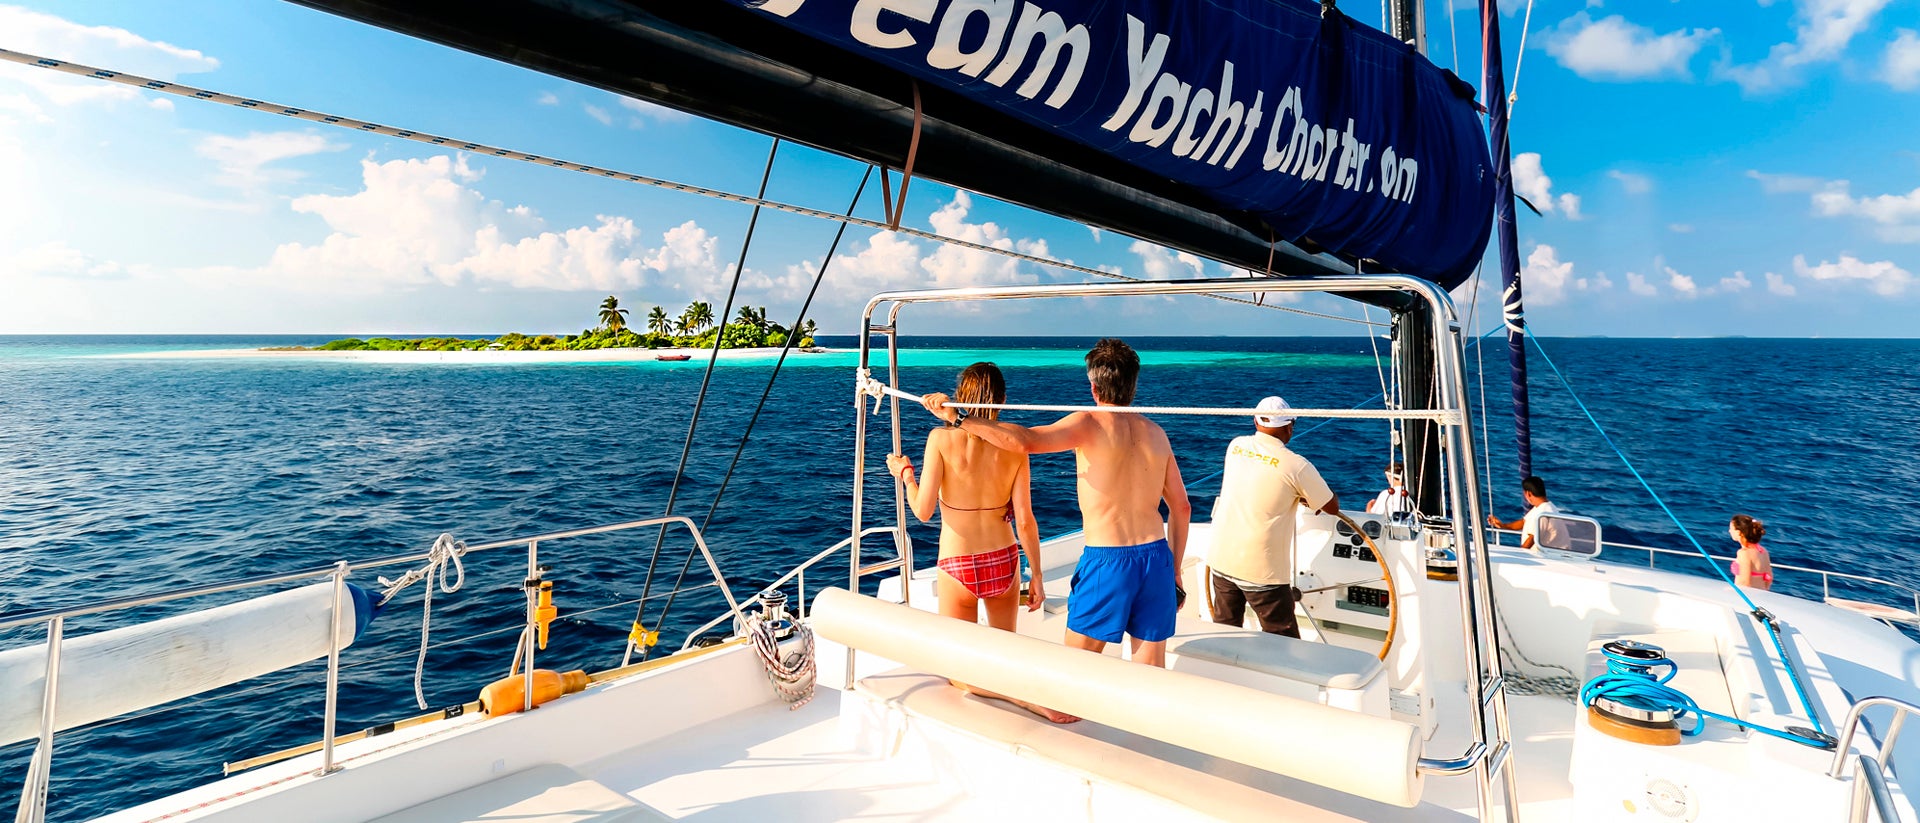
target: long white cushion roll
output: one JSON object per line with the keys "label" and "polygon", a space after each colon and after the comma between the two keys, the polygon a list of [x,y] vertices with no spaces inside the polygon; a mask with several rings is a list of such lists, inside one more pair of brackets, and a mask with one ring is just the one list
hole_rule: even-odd
{"label": "long white cushion roll", "polygon": [[838,589],[827,589],[817,597],[808,620],[821,637],[919,669],[1046,706],[1139,735],[1369,799],[1405,807],[1418,804],[1422,780],[1416,769],[1420,738],[1414,726],[1388,719],[1360,714],[1192,675],[1126,662],[889,603]]}

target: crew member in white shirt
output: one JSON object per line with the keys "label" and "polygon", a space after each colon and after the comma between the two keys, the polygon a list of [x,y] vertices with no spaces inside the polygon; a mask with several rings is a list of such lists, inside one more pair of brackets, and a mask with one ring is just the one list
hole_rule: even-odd
{"label": "crew member in white shirt", "polygon": [[1540,517],[1545,514],[1555,513],[1560,510],[1548,499],[1544,481],[1536,476],[1529,476],[1522,481],[1522,495],[1529,508],[1522,520],[1510,521],[1502,521],[1492,514],[1488,514],[1488,523],[1497,528],[1512,530],[1520,529],[1522,533],[1521,548],[1536,549]]}
{"label": "crew member in white shirt", "polygon": [[1338,514],[1338,500],[1312,464],[1287,448],[1295,422],[1284,399],[1273,395],[1259,402],[1254,433],[1235,438],[1227,449],[1221,491],[1213,509],[1208,561],[1212,596],[1211,617],[1217,623],[1242,626],[1247,606],[1251,605],[1263,631],[1299,638],[1295,612],[1293,555],[1296,507],[1303,504],[1312,510]]}
{"label": "crew member in white shirt", "polygon": [[1381,492],[1368,505],[1366,509],[1368,513],[1384,514],[1391,520],[1398,520],[1412,516],[1417,509],[1410,494],[1403,484],[1404,469],[1402,461],[1394,461],[1386,468],[1385,475],[1390,487]]}

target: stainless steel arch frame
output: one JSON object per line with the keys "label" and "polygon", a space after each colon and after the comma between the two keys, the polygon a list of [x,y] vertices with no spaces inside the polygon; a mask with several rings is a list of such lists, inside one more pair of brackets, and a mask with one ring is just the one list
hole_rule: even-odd
{"label": "stainless steel arch frame", "polygon": [[[1419,768],[1427,774],[1473,774],[1477,780],[1480,820],[1494,820],[1494,777],[1500,775],[1503,811],[1508,819],[1518,819],[1518,780],[1507,764],[1511,750],[1511,736],[1493,610],[1487,534],[1483,522],[1466,378],[1461,320],[1448,294],[1432,282],[1401,275],[1342,275],[1279,278],[1215,279],[1116,283],[1079,283],[883,292],[870,299],[862,314],[858,348],[858,375],[873,373],[874,334],[884,335],[888,384],[899,385],[898,327],[901,310],[912,304],[1031,299],[1269,293],[1397,293],[1426,304],[1436,319],[1430,341],[1439,378],[1434,411],[1453,412],[1441,421],[1444,485],[1453,522],[1432,524],[1437,528],[1451,528],[1463,557],[1460,596],[1464,645],[1466,650],[1472,738],[1466,751],[1455,757],[1422,757]],[[895,506],[897,559],[867,568],[861,566],[867,427],[867,396],[857,388],[853,397],[856,414],[849,584],[857,592],[861,577],[883,568],[901,567],[903,579],[912,573],[911,545],[906,539],[904,491],[896,481]],[[898,398],[891,398],[891,441],[896,452],[902,444]],[[845,683],[853,687],[854,652],[848,651]],[[1400,345],[1421,345],[1423,341],[1399,341]]]}

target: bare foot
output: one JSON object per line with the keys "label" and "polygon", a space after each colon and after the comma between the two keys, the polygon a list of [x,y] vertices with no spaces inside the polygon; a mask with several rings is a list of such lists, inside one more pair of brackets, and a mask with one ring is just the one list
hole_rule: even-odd
{"label": "bare foot", "polygon": [[1081,718],[1061,712],[1034,705],[1029,704],[1024,706],[1030,711],[1056,724],[1067,724],[1079,722]]}

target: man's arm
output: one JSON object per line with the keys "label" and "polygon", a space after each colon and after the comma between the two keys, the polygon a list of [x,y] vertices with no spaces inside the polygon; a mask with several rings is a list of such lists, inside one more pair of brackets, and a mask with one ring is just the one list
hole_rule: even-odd
{"label": "man's arm", "polygon": [[1069,451],[1084,445],[1090,421],[1084,413],[1073,413],[1053,424],[1031,428],[1014,424],[971,417],[961,418],[958,410],[945,405],[950,398],[942,393],[927,394],[923,401],[927,409],[938,417],[950,423],[959,420],[963,430],[979,437],[998,448],[1022,454],[1039,454]]}
{"label": "man's arm", "polygon": [[1336,493],[1330,493],[1327,503],[1320,508],[1319,511],[1326,514],[1338,516],[1340,512],[1339,500]]}
{"label": "man's arm", "polygon": [[1503,521],[1499,519],[1494,515],[1490,513],[1487,518],[1488,523],[1493,527],[1506,530],[1518,530],[1524,527],[1524,518],[1512,521]]}
{"label": "man's arm", "polygon": [[1173,455],[1169,453],[1163,483],[1162,498],[1170,509],[1167,528],[1169,544],[1172,550],[1176,582],[1181,572],[1188,537],[1191,515],[1191,506],[1177,462]]}

